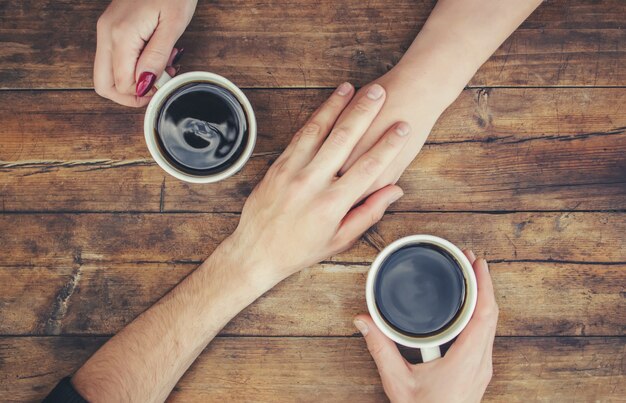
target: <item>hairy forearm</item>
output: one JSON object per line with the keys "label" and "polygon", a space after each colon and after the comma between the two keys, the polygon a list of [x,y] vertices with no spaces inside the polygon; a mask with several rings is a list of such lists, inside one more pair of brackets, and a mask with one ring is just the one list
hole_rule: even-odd
{"label": "hairy forearm", "polygon": [[243,309],[270,288],[279,280],[263,274],[265,268],[257,267],[261,263],[251,261],[244,255],[234,239],[229,238],[203,264],[156,304],[146,311],[98,350],[74,376],[72,382],[79,393],[91,402],[130,401],[164,401],[179,379],[205,347],[228,322]]}

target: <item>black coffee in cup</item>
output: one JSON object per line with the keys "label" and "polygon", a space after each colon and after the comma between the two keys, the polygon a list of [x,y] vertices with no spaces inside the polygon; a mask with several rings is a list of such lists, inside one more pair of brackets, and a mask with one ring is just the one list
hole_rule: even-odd
{"label": "black coffee in cup", "polygon": [[465,281],[462,270],[457,261],[446,251],[436,246],[428,244],[417,244],[404,247],[394,252],[383,261],[377,274],[374,290],[375,303],[384,320],[396,330],[410,336],[428,336],[441,332],[456,318],[464,304],[465,296]]}
{"label": "black coffee in cup", "polygon": [[221,172],[233,164],[240,157],[247,142],[248,130],[246,115],[242,106],[234,95],[224,88],[214,84],[202,82],[193,82],[174,90],[164,102],[160,109],[156,125],[157,142],[165,158],[175,167],[183,172],[194,175],[210,175]]}

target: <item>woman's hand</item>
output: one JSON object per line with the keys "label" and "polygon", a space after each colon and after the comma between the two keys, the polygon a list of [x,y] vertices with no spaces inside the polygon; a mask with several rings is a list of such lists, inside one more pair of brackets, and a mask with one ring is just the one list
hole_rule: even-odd
{"label": "woman's hand", "polygon": [[390,184],[395,184],[404,171],[420,151],[436,121],[451,102],[458,96],[458,92],[446,92],[444,87],[435,88],[433,84],[415,77],[414,73],[404,69],[402,65],[398,65],[387,73],[373,82],[381,85],[387,89],[387,98],[385,104],[372,124],[356,146],[340,173],[345,172],[358,158],[376,142],[384,131],[395,122],[401,120],[406,121],[412,128],[412,134],[407,144],[391,166],[374,182],[373,186],[365,195],[377,188]]}
{"label": "woman's hand", "polygon": [[172,76],[177,70],[171,66],[177,62],[182,54],[182,50],[174,49],[175,44],[189,23],[195,10],[197,0],[182,0],[178,1],[164,0],[113,0],[97,22],[97,47],[94,65],[94,84],[97,94],[123,105],[137,107],[145,106],[150,100],[149,94],[155,81],[169,65],[168,71]]}
{"label": "woman's hand", "polygon": [[403,358],[395,344],[376,327],[369,315],[360,315],[355,318],[355,325],[364,336],[369,350],[378,368],[386,394],[392,402],[480,402],[492,376],[492,354],[498,316],[498,307],[495,300],[493,288],[487,264],[484,259],[476,259],[472,252],[465,252],[472,263],[476,274],[478,286],[478,300],[472,319],[450,348],[443,358],[422,364],[412,365]]}
{"label": "woman's hand", "polygon": [[379,85],[372,85],[353,99],[354,88],[347,83],[341,85],[298,132],[284,152],[274,163],[246,201],[238,228],[230,238],[239,250],[245,251],[250,261],[267,268],[273,281],[279,281],[298,270],[318,262],[349,247],[365,231],[380,219],[389,205],[404,194],[399,187],[391,185],[376,191],[361,204],[355,207],[362,195],[393,162],[410,138],[410,128],[405,122],[391,125],[375,144],[366,152],[339,178],[336,174],[344,164],[355,146],[368,129],[385,102],[385,89]]}

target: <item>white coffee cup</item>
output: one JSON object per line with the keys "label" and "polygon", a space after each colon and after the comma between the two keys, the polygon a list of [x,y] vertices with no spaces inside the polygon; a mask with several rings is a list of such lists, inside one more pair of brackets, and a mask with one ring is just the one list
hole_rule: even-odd
{"label": "white coffee cup", "polygon": [[[388,337],[397,343],[407,347],[420,348],[424,363],[441,357],[440,346],[450,341],[461,333],[471,318],[475,308],[477,299],[477,283],[472,265],[460,249],[447,240],[431,235],[413,235],[396,240],[381,251],[370,267],[366,284],[366,299],[369,313],[377,327]],[[387,323],[380,313],[375,300],[375,285],[378,273],[384,262],[390,255],[402,248],[413,245],[423,245],[423,244],[435,246],[449,253],[451,257],[455,259],[461,269],[465,281],[465,299],[460,311],[453,320],[439,333],[422,337],[408,335],[400,332]]]}
{"label": "white coffee cup", "polygon": [[[144,121],[144,135],[150,153],[159,166],[168,173],[180,180],[192,183],[211,183],[223,180],[233,175],[243,168],[251,156],[256,142],[257,132],[256,118],[252,107],[246,96],[237,86],[227,79],[214,73],[204,72],[188,72],[172,78],[164,71],[155,84],[157,90],[146,110]],[[244,110],[246,117],[248,133],[247,141],[240,156],[229,166],[224,170],[208,175],[195,175],[182,171],[168,161],[158,144],[156,137],[156,125],[160,110],[171,94],[181,87],[193,83],[210,83],[221,87],[233,94]]]}

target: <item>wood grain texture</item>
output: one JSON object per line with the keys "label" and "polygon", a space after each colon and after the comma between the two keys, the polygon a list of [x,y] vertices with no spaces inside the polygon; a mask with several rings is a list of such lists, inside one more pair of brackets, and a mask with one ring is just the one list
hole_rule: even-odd
{"label": "wood grain texture", "polygon": [[[465,91],[443,116],[435,127],[427,145],[402,177],[400,184],[405,190],[405,196],[391,210],[444,210],[448,211],[495,210],[614,210],[626,205],[626,116],[620,109],[626,101],[626,89],[493,89]],[[0,143],[0,205],[4,211],[239,211],[246,197],[271,163],[289,141],[293,133],[328,94],[328,90],[250,90],[249,95],[259,116],[259,137],[254,157],[241,173],[226,181],[208,186],[182,183],[166,175],[150,158],[143,140],[141,111],[115,106],[90,92],[0,92],[0,101],[8,107],[1,112]]]}
{"label": "wood grain texture", "polygon": [[[347,401],[374,402],[386,401],[376,368],[361,338],[254,338],[218,338],[204,351],[174,389],[169,401],[174,402],[264,401],[343,402]],[[483,401],[618,401],[626,392],[626,370],[622,359],[626,349],[626,340],[622,338],[497,338],[494,349],[494,376]],[[4,380],[0,386],[0,391],[9,401],[22,402],[40,401],[59,379],[76,369],[107,339],[103,338],[60,337],[46,338],[0,338],[0,372]],[[416,358],[416,352],[407,350],[406,355],[411,359]]]}
{"label": "wood grain texture", "polygon": [[[150,158],[143,136],[144,110],[120,106],[98,96],[91,90],[73,90],[69,91],[0,91],[0,119],[3,123],[0,127],[0,162],[36,161],[130,160]],[[465,90],[440,118],[429,136],[428,144],[471,142],[528,141],[532,139],[563,140],[617,132],[626,129],[626,117],[622,109],[626,101],[626,88],[490,88]],[[245,89],[246,93],[256,111],[259,139],[254,150],[258,153],[269,153],[282,151],[293,135],[332,91],[327,89]]]}
{"label": "wood grain texture", "polygon": [[[0,216],[0,228],[11,229],[0,233],[0,265],[38,265],[49,267],[99,262],[164,263],[198,262],[206,258],[222,240],[235,230],[239,215],[232,214],[6,214]],[[626,263],[626,250],[623,237],[626,232],[626,215],[622,213],[519,213],[497,214],[455,213],[389,213],[349,250],[330,259],[336,262],[370,263],[382,247],[401,237],[418,233],[434,234],[450,240],[461,247],[471,249],[493,261],[552,261],[590,263]]]}
{"label": "wood grain texture", "polygon": [[[0,268],[0,305],[0,335],[112,335],[153,304],[195,268],[196,264],[88,264],[54,268],[17,266]],[[497,334],[503,336],[620,336],[626,333],[626,302],[622,295],[625,265],[606,266],[602,265],[542,263],[512,263],[492,263],[490,267],[500,311]],[[222,331],[222,335],[251,336],[348,336],[354,333],[352,319],[357,313],[367,312],[364,294],[368,265],[345,265],[323,264],[306,269],[284,281],[242,312]]]}
{"label": "wood grain texture", "polygon": [[[242,87],[307,87],[334,86],[345,80],[361,85],[383,74],[397,62],[416,35],[433,7],[434,1],[405,0],[394,3],[392,7],[385,1],[298,1],[221,0],[200,3],[191,24],[179,42],[186,50],[183,71],[206,70],[225,75]],[[626,80],[625,55],[626,34],[620,19],[626,12],[626,5],[620,0],[605,1],[581,0],[574,3],[560,0],[545,3],[511,37],[479,71],[470,84],[476,86],[568,86],[623,85]],[[0,88],[83,88],[92,86],[92,66],[95,49],[96,22],[109,0],[88,2],[37,0],[3,0],[0,4],[0,43]]]}

